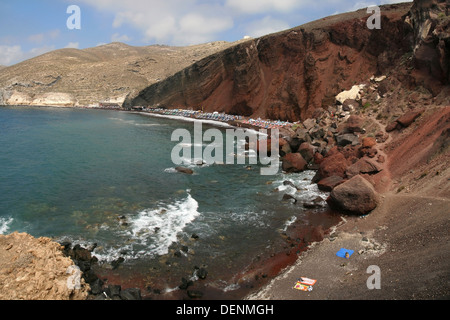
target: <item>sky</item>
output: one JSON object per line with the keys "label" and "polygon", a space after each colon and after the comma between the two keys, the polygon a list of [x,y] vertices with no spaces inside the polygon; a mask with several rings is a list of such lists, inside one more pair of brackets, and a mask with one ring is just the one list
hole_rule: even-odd
{"label": "sky", "polygon": [[[0,65],[9,66],[56,49],[67,48],[83,49],[113,42],[121,42],[135,46],[144,46],[158,44],[181,46],[199,44],[214,41],[237,41],[246,36],[257,37],[295,27],[311,21],[335,14],[352,11],[374,5],[404,2],[409,0],[186,0],[0,0]],[[72,6],[77,6],[79,11],[72,10]]]}

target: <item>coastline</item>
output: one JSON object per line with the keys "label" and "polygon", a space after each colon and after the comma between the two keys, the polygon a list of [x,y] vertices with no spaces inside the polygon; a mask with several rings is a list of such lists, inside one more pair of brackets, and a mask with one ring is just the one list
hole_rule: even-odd
{"label": "coastline", "polygon": [[[248,269],[240,275],[236,275],[236,281],[241,283],[243,288],[247,291],[249,287],[259,286],[267,280],[272,278],[280,269],[293,262],[296,255],[294,251],[296,248],[289,247],[289,250],[281,252],[271,257],[267,257],[267,260],[265,265],[261,267],[261,261],[256,262],[255,265],[251,265]],[[199,119],[161,115],[156,115],[144,112],[137,112],[105,108],[100,109],[98,108],[88,108],[90,107],[82,108],[74,107],[70,109],[102,110],[120,111],[129,113],[168,118],[178,121],[200,121],[212,125],[228,128],[237,128],[230,124],[219,121]],[[40,108],[59,108],[52,106],[40,106]],[[256,130],[260,128],[254,126],[254,129],[246,128],[242,128],[248,130]],[[20,108],[23,106],[6,106],[9,107],[15,107]],[[32,108],[38,108],[34,106],[25,106]],[[292,238],[296,238],[293,234]]]}
{"label": "coastline", "polygon": [[[448,286],[450,261],[448,238],[448,220],[443,212],[448,208],[449,202],[447,198],[416,195],[399,195],[391,192],[384,195],[383,203],[365,218],[346,217],[346,221],[338,226],[335,231],[322,241],[314,243],[295,263],[285,269],[267,285],[246,296],[245,300],[417,300],[450,299],[450,290]],[[299,277],[306,277],[318,280],[309,293],[292,288]],[[370,288],[372,272],[370,266],[377,266],[380,271],[380,289]],[[349,259],[338,257],[335,253],[341,248],[355,250]],[[395,218],[391,216],[391,212],[396,212]],[[413,219],[413,224],[404,222]]]}
{"label": "coastline", "polygon": [[[342,215],[343,221],[331,229],[318,231],[323,238],[312,242],[298,255],[296,251],[286,252],[255,263],[255,268],[242,275],[242,279],[246,280],[251,292],[241,299],[245,300],[294,300],[389,299],[450,299],[448,284],[450,265],[449,249],[442,252],[442,248],[450,248],[448,242],[449,221],[444,214],[439,216],[439,212],[448,212],[448,198],[431,196],[417,193],[399,195],[391,191],[382,192],[382,202],[375,210],[366,216],[358,217]],[[367,286],[367,267],[372,265],[380,266],[382,273],[382,290],[370,290]],[[312,292],[304,292],[292,289],[298,277],[316,278],[317,282]],[[335,252],[343,247],[356,251],[347,261],[337,257]],[[404,232],[404,225],[412,216],[414,220]],[[428,268],[430,261],[434,261],[433,268]],[[138,114],[151,115],[144,112],[131,112]],[[198,119],[189,119],[186,121],[195,121]],[[389,214],[395,211],[395,217]],[[403,263],[406,256],[408,263]],[[172,118],[177,121],[185,119]],[[215,125],[216,121],[207,123]],[[415,244],[419,240],[420,245]]]}

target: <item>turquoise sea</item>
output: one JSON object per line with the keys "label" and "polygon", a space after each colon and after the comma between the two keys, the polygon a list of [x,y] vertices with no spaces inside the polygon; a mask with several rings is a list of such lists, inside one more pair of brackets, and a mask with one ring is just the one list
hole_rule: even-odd
{"label": "turquoise sea", "polygon": [[[205,267],[209,275],[203,286],[215,292],[214,297],[224,298],[237,297],[243,292],[244,282],[235,275],[244,274],[258,259],[273,256],[286,248],[286,231],[294,224],[312,229],[317,226],[330,227],[338,219],[324,210],[307,210],[300,204],[320,196],[326,200],[327,194],[321,192],[310,181],[315,172],[309,171],[297,174],[260,175],[259,165],[219,164],[198,166],[194,161],[189,167],[194,170],[193,176],[176,172],[171,159],[171,151],[178,142],[171,141],[172,132],[179,128],[193,130],[193,123],[139,114],[107,110],[25,107],[0,107],[0,235],[17,231],[39,236],[51,237],[58,241],[67,240],[85,245],[98,244],[93,253],[99,260],[98,272],[125,285],[158,288],[160,298],[183,297],[177,288],[181,277],[193,276],[194,267]],[[286,192],[299,199],[296,204],[281,199]],[[125,260],[118,269],[111,269],[111,263],[120,257]],[[282,182],[294,182],[298,190]],[[211,129],[213,125],[204,123],[203,130]],[[225,136],[225,128],[217,127]]]}

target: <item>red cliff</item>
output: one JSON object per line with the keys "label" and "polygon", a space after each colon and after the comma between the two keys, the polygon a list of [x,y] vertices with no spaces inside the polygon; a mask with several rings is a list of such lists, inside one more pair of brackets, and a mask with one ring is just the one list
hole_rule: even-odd
{"label": "red cliff", "polygon": [[348,89],[375,74],[385,73],[402,55],[411,50],[414,40],[414,34],[410,26],[404,20],[412,5],[410,2],[405,4],[383,6],[381,12],[381,30],[367,28],[367,21],[370,15],[366,9],[325,18],[282,32],[247,41],[206,58],[177,73],[165,80],[153,85],[126,99],[124,106],[160,106],[168,108],[189,108],[223,112],[248,116],[294,121],[309,118],[317,107],[326,107],[335,103],[335,96],[340,92]]}

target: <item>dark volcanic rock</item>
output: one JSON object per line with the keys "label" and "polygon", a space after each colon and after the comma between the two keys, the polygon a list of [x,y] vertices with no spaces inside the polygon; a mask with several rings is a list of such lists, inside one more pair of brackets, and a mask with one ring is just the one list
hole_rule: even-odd
{"label": "dark volcanic rock", "polygon": [[297,201],[297,199],[291,195],[287,194],[284,194],[282,198],[282,201],[294,200],[294,203],[298,202]]}
{"label": "dark volcanic rock", "polygon": [[352,133],[345,133],[347,134],[338,135],[336,138],[337,145],[339,146],[354,145],[352,146],[359,144],[359,137],[356,135]]}
{"label": "dark volcanic rock", "polygon": [[187,292],[188,296],[192,299],[198,299],[203,297],[203,293],[201,291],[195,290],[188,290]]}
{"label": "dark volcanic rock", "polygon": [[123,300],[142,300],[141,293],[140,289],[136,288],[128,288],[130,289],[121,290],[120,294],[120,298]]}
{"label": "dark volcanic rock", "polygon": [[199,278],[203,280],[206,279],[208,273],[206,269],[204,268],[199,268],[196,273],[196,274]]}
{"label": "dark volcanic rock", "polygon": [[184,173],[187,174],[193,174],[193,170],[188,168],[182,167],[177,167],[174,169],[178,172]]}
{"label": "dark volcanic rock", "polygon": [[311,162],[313,160],[314,156],[314,149],[309,143],[305,142],[299,146],[298,152],[302,155],[302,156],[307,163]]}

